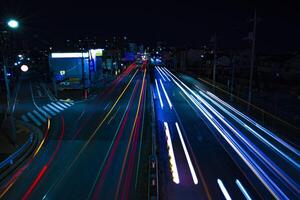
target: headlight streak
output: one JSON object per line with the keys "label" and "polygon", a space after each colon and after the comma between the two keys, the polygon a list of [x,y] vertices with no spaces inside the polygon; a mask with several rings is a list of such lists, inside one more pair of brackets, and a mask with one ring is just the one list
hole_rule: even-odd
{"label": "headlight streak", "polygon": [[200,91],[199,90],[200,94],[201,94],[209,100],[215,105],[220,108],[220,109],[226,113],[241,125],[245,127],[246,129],[252,133],[259,139],[274,150],[279,154],[296,166],[298,168],[300,168],[300,164],[298,163],[294,160],[279,149],[273,145],[273,144],[268,141],[258,133],[254,130],[239,119],[234,115],[227,110],[215,101],[202,92]]}
{"label": "headlight streak", "polygon": [[217,179],[217,182],[226,200],[231,200],[231,198],[228,192],[223,183],[220,179]]}
{"label": "headlight streak", "polygon": [[164,75],[166,79],[170,82],[171,81],[167,75],[165,73],[160,67],[157,67],[157,68],[161,73],[162,74]]}
{"label": "headlight streak", "polygon": [[181,131],[177,122],[176,121],[175,125],[177,129],[177,131],[179,135],[181,143],[183,147],[184,151],[189,167],[193,180],[194,184],[197,185],[198,183],[197,175],[196,175],[191,159],[186,146],[182,135]]}
{"label": "headlight streak", "polygon": [[160,79],[160,83],[166,98],[169,105],[170,109],[172,109],[172,104],[167,93],[163,84],[160,78],[159,81]]}
{"label": "headlight streak", "polygon": [[246,199],[247,200],[252,200],[252,199],[242,184],[237,178],[235,182],[243,194]]}
{"label": "headlight streak", "polygon": [[168,73],[164,68],[160,68],[162,72],[164,72],[168,78],[172,79],[172,76],[168,74]]}
{"label": "headlight streak", "polygon": [[164,76],[162,74],[158,67],[156,67],[156,69],[159,74],[165,83],[166,80]]}
{"label": "headlight streak", "polygon": [[176,161],[173,149],[173,147],[172,143],[169,129],[168,124],[167,122],[164,122],[164,128],[166,136],[168,148],[168,152],[170,157],[170,164],[171,172],[173,179],[173,183],[174,181],[177,185],[178,184],[180,183],[179,176],[177,168]]}
{"label": "headlight streak", "polygon": [[298,156],[300,156],[300,151],[289,144],[280,138],[275,134],[263,127],[250,118],[234,108],[219,98],[213,94],[207,91],[208,95],[209,95],[213,98],[221,103],[231,110],[236,113],[240,116],[247,120],[249,122],[257,127],[271,137],[284,146],[292,152]]}
{"label": "headlight streak", "polygon": [[158,94],[161,107],[162,110],[163,108],[163,104],[160,92],[157,82],[156,78],[155,81],[155,83],[157,92]]}
{"label": "headlight streak", "polygon": [[[190,95],[172,78],[173,82],[181,89],[194,104],[204,115],[216,129],[221,135],[228,143],[240,157],[253,172],[258,178],[265,186],[276,199],[288,199],[288,198],[281,190],[271,179],[257,164],[233,138],[228,133],[209,113],[200,103],[196,102],[192,96]],[[196,96],[194,92],[190,89],[174,75],[170,72],[169,72],[172,76],[178,80],[192,93]]]}
{"label": "headlight streak", "polygon": [[272,173],[276,172],[285,182],[299,194],[300,194],[299,185],[292,179],[277,165],[267,156],[255,145],[243,134],[238,130],[229,122],[217,111],[211,106],[202,98],[198,95],[197,94],[197,99],[201,102],[213,113],[233,132],[244,144],[254,152],[256,153],[255,155],[267,165],[275,171],[271,171]]}

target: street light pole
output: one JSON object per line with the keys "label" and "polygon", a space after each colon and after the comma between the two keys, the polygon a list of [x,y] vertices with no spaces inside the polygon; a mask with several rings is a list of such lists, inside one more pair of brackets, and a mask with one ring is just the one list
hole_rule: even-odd
{"label": "street light pole", "polygon": [[254,11],[253,26],[253,30],[251,40],[252,40],[251,57],[250,69],[249,86],[248,103],[248,110],[249,110],[252,99],[252,90],[253,74],[254,69],[255,53],[255,47],[256,37],[256,33],[257,19],[256,10]]}
{"label": "street light pole", "polygon": [[217,37],[215,33],[213,40],[214,44],[214,57],[213,72],[213,84],[215,87],[216,77],[216,71],[217,59],[217,55],[216,51],[217,47]]}
{"label": "street light pole", "polygon": [[[14,146],[16,143],[16,133],[15,126],[13,118],[13,112],[11,108],[10,94],[10,90],[9,81],[7,77],[7,64],[8,66],[7,58],[8,56],[6,55],[8,51],[9,47],[9,42],[8,44],[9,36],[9,32],[5,30],[4,30],[0,32],[1,33],[0,38],[0,50],[2,54],[3,58],[3,69],[5,85],[6,89],[7,103],[7,107],[5,119],[9,119],[10,129],[9,129],[11,133],[10,134],[11,139]],[[19,23],[17,20],[11,19],[7,21],[6,26],[11,29],[16,29],[19,27]]]}

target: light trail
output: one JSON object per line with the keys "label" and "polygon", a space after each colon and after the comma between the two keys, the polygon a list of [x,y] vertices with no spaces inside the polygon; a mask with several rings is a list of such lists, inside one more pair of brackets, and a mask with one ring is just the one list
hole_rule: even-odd
{"label": "light trail", "polygon": [[164,81],[166,81],[165,77],[163,76],[161,72],[158,68],[157,66],[156,68],[157,72],[158,72],[163,80]]}
{"label": "light trail", "polygon": [[217,111],[202,98],[198,95],[196,95],[196,98],[207,107],[210,111],[216,115],[218,119],[222,121],[240,140],[255,153],[256,156],[273,170],[269,171],[272,173],[276,172],[276,174],[280,176],[288,185],[296,191],[296,193],[300,194],[299,185],[292,179],[279,167],[255,145],[243,134],[238,130],[227,120]]}
{"label": "light trail", "polygon": [[[108,170],[111,165],[112,161],[117,150],[117,147],[120,141],[122,136],[125,129],[124,129],[129,116],[129,113],[132,108],[134,102],[134,98],[139,84],[139,80],[138,80],[135,85],[132,93],[129,100],[124,113],[117,128],[116,134],[114,136],[104,159],[98,171],[96,178],[90,191],[87,199],[92,199],[91,196],[93,194],[93,198],[98,199],[99,199],[99,196],[101,188],[104,182],[104,177],[105,179]],[[94,191],[94,195],[93,192],[93,190]]]}
{"label": "light trail", "polygon": [[165,95],[170,108],[171,110],[172,108],[172,104],[167,93],[163,84],[161,80],[162,79],[159,79],[160,81],[161,86]]}
{"label": "light trail", "polygon": [[171,81],[167,75],[165,74],[163,70],[160,69],[162,68],[157,67],[158,71],[160,71],[162,75],[166,76],[164,77],[169,81]]}
{"label": "light trail", "polygon": [[130,146],[130,145],[132,141],[133,136],[137,134],[134,134],[136,130],[137,121],[139,116],[140,106],[141,108],[142,95],[142,91],[143,93],[145,82],[146,70],[145,68],[143,78],[142,85],[139,97],[138,106],[134,120],[134,121],[130,135],[127,146],[125,155],[123,161],[120,176],[118,183],[117,190],[115,194],[115,199],[118,199],[119,194],[122,180],[123,175],[125,167],[126,161],[127,159]]}
{"label": "light trail", "polygon": [[199,90],[200,94],[201,94],[209,100],[215,105],[218,107],[227,114],[241,125],[243,126],[249,131],[253,134],[259,139],[274,150],[276,152],[282,156],[287,160],[297,167],[298,168],[300,168],[300,164],[298,163],[293,159],[287,155],[270,142],[254,130],[239,119],[234,115],[227,110],[215,101],[202,92],[200,91]]}
{"label": "light trail", "polygon": [[157,82],[156,78],[155,80],[156,88],[158,94],[161,107],[163,110],[163,104],[160,92]]}
{"label": "light trail", "polygon": [[234,112],[240,116],[245,119],[252,124],[257,127],[271,137],[284,146],[292,152],[298,156],[300,156],[300,151],[289,144],[283,140],[275,134],[263,127],[261,125],[257,123],[253,120],[236,109],[231,106],[227,103],[222,100],[213,94],[207,91],[208,96],[209,95],[216,100]]}
{"label": "light trail", "polygon": [[43,145],[48,135],[50,127],[51,125],[50,120],[48,117],[47,124],[47,129],[45,130],[47,130],[43,138],[38,147],[34,152],[33,158],[34,157],[38,154],[38,153]]}
{"label": "light trail", "polygon": [[183,147],[184,151],[189,167],[193,180],[194,184],[197,185],[198,183],[198,179],[193,166],[191,159],[186,146],[182,135],[181,131],[177,122],[175,123],[177,130],[177,131],[179,135],[181,143]]}
{"label": "light trail", "polygon": [[[228,133],[214,118],[209,113],[203,106],[196,101],[194,97],[188,94],[186,90],[179,85],[176,80],[172,78],[173,81],[184,93],[204,115],[208,120],[228,143],[240,157],[247,165],[270,192],[276,199],[288,199],[288,198],[285,194],[274,182],[257,164],[246,152]],[[192,93],[196,96],[194,92],[189,88],[174,75],[170,72],[169,72],[172,76],[178,80]]]}
{"label": "light trail", "polygon": [[[168,77],[169,79],[172,79],[172,76],[168,74],[168,73],[163,67],[161,68],[160,68],[162,72],[165,72],[163,73],[167,76],[165,77]],[[171,81],[172,80],[170,80],[170,81]]]}
{"label": "light trail", "polygon": [[48,136],[49,131],[51,126],[51,122],[49,118],[48,117],[48,121],[46,130],[44,134],[44,136],[42,140],[38,146],[34,151],[34,153],[33,155],[28,162],[17,171],[7,183],[4,187],[3,191],[0,191],[0,199],[7,193],[17,180],[20,176],[27,168],[32,162],[42,147],[44,143]]}
{"label": "light trail", "polygon": [[55,149],[47,163],[43,166],[42,170],[40,171],[38,175],[35,179],[33,183],[31,184],[29,188],[26,192],[22,198],[22,200],[27,200],[39,182],[46,172],[46,171],[50,165],[51,165],[59,150],[61,146],[63,137],[64,137],[65,130],[64,125],[64,120],[63,116],[61,117],[62,123],[61,128],[61,132],[58,143],[57,144]]}
{"label": "light trail", "polygon": [[220,179],[217,179],[217,182],[226,200],[231,200],[231,198],[228,192],[223,183]]}
{"label": "light trail", "polygon": [[172,143],[171,138],[171,137],[168,124],[167,122],[164,122],[164,128],[167,140],[168,150],[170,158],[170,163],[171,173],[173,178],[173,182],[176,182],[174,183],[178,184],[180,183],[179,176],[177,168],[176,161],[175,157]]}
{"label": "light trail", "polygon": [[252,199],[242,184],[237,178],[235,182],[243,194],[246,199],[248,200],[252,200]]}
{"label": "light trail", "polygon": [[47,195],[47,194],[55,188],[64,178],[68,173],[68,172],[71,168],[76,162],[94,137],[98,131],[102,126],[107,119],[110,114],[113,110],[117,104],[123,96],[129,86],[139,70],[137,69],[125,87],[114,103],[109,111],[102,120],[94,131],[83,146],[80,150],[76,156],[68,166],[65,172],[66,173],[62,173],[62,176],[57,179],[56,181],[50,188],[45,195],[45,199]]}

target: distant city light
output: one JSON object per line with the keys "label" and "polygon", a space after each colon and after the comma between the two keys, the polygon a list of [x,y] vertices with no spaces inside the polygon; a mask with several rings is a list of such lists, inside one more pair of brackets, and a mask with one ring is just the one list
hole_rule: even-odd
{"label": "distant city light", "polygon": [[88,53],[52,53],[51,56],[53,58],[79,58],[83,57],[85,58],[89,57]]}
{"label": "distant city light", "polygon": [[21,69],[23,72],[27,72],[29,68],[28,67],[27,65],[23,65],[22,64]]}
{"label": "distant city light", "polygon": [[19,24],[19,22],[13,19],[10,19],[7,23],[7,25],[11,28],[15,29],[18,28]]}
{"label": "distant city light", "polygon": [[63,76],[67,73],[66,72],[65,70],[60,70],[60,75]]}

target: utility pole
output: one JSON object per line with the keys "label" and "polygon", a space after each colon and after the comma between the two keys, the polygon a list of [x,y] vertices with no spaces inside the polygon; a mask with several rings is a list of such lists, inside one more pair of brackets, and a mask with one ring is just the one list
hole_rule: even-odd
{"label": "utility pole", "polygon": [[231,102],[233,99],[233,92],[234,88],[235,76],[236,60],[236,55],[237,54],[233,53],[232,62],[231,60],[232,67],[231,82],[231,86],[230,90],[231,96]]}
{"label": "utility pole", "polygon": [[9,52],[9,42],[8,40],[10,39],[8,34],[10,33],[7,31],[1,31],[0,34],[0,48],[3,58],[3,72],[6,90],[7,104],[6,117],[5,115],[4,121],[5,119],[7,123],[8,121],[8,126],[10,130],[10,138],[14,146],[16,143],[16,135],[15,126],[13,118],[13,113],[11,107],[11,101],[10,97],[11,97],[10,91],[10,87],[9,83],[7,70],[8,58],[7,52]]}
{"label": "utility pole", "polygon": [[248,103],[248,112],[249,110],[252,99],[252,91],[253,73],[254,69],[255,55],[255,51],[256,33],[257,20],[256,9],[254,12],[254,18],[250,21],[253,21],[253,31],[250,38],[252,42],[251,53],[250,73],[249,82],[249,86]]}
{"label": "utility pole", "polygon": [[216,71],[217,59],[217,55],[216,51],[217,47],[217,38],[216,33],[213,38],[214,46],[214,51],[213,49],[214,53],[214,57],[213,70],[213,84],[215,87],[216,77]]}

